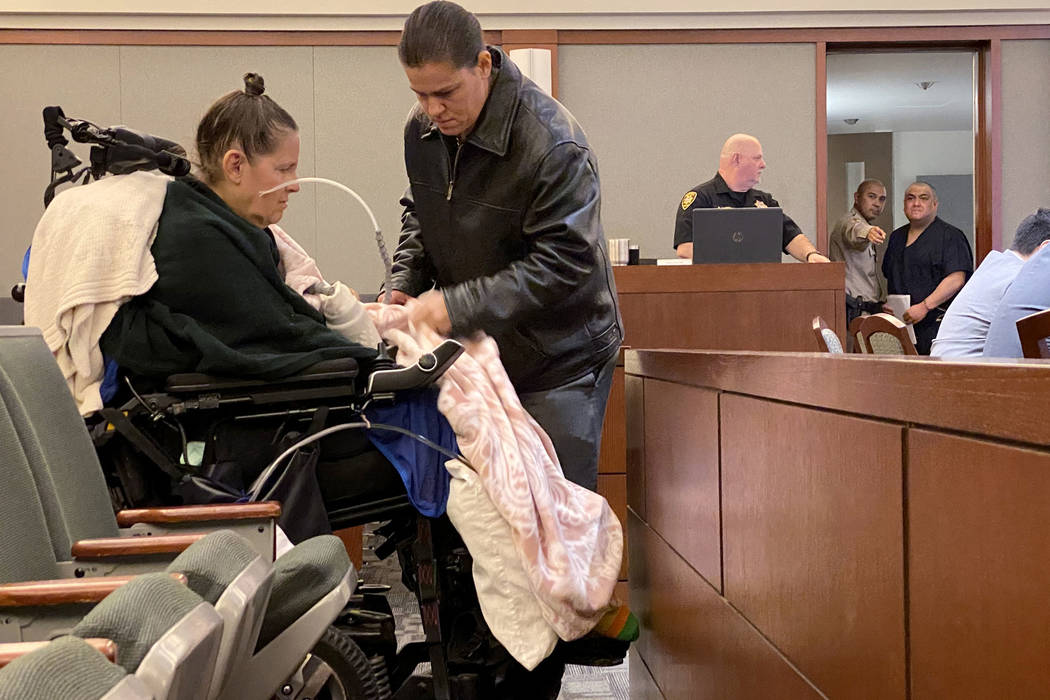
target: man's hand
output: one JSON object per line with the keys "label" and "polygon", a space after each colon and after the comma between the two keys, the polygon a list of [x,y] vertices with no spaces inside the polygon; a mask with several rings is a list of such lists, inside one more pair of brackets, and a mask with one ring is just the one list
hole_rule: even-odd
{"label": "man's hand", "polygon": [[867,236],[869,241],[875,244],[882,244],[886,239],[886,234],[879,226],[874,226],[869,229]]}
{"label": "man's hand", "polygon": [[399,290],[393,290],[389,293],[390,301],[386,302],[387,291],[379,295],[378,301],[382,303],[389,303],[395,305],[403,305],[414,298]]}
{"label": "man's hand", "polygon": [[807,256],[806,263],[829,263],[830,259],[822,254],[818,252]]}
{"label": "man's hand", "polygon": [[438,290],[430,290],[421,295],[412,306],[409,311],[411,322],[427,324],[440,334],[447,336],[451,330],[451,323],[442,293]]}
{"label": "man's hand", "polygon": [[906,310],[903,315],[903,320],[905,323],[912,324],[920,322],[925,318],[929,310],[923,301],[918,304],[913,305]]}

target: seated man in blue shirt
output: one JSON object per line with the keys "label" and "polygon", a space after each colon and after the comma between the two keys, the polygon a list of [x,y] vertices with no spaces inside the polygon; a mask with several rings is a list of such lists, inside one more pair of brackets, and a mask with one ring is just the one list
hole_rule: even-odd
{"label": "seated man in blue shirt", "polygon": [[[1003,358],[1022,358],[1023,354],[1015,322],[1025,316],[1050,308],[1050,247],[1042,247],[1026,262],[1006,289],[992,317],[983,353],[984,357]],[[1040,209],[1035,216],[1050,222],[1050,209]]]}
{"label": "seated man in blue shirt", "polygon": [[945,314],[930,354],[941,357],[970,357],[982,355],[992,318],[1008,286],[1012,283],[1026,261],[1050,242],[1050,209],[1039,209],[1036,213],[1026,218],[1019,226],[1010,249],[1005,252],[991,251],[959,293]]}

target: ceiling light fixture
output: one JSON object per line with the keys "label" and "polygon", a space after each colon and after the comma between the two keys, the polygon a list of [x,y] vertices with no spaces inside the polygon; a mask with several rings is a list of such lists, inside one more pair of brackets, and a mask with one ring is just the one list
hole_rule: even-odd
{"label": "ceiling light fixture", "polygon": [[913,83],[922,90],[926,91],[938,81],[921,81],[921,82]]}
{"label": "ceiling light fixture", "polygon": [[850,125],[854,125],[860,120],[857,118],[846,118],[842,120],[847,124]]}

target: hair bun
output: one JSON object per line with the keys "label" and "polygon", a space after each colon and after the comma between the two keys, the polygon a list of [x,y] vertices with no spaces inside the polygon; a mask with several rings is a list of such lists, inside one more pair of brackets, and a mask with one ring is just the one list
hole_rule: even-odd
{"label": "hair bun", "polygon": [[259,74],[255,73],[246,73],[243,77],[245,87],[244,92],[250,96],[259,96],[263,94],[265,89],[265,85],[263,77]]}

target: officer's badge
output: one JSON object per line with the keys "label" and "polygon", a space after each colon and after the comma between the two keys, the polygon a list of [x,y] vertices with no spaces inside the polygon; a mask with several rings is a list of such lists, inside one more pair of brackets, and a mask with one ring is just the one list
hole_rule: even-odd
{"label": "officer's badge", "polygon": [[768,208],[766,204],[760,200],[756,200],[753,205],[757,208]]}
{"label": "officer's badge", "polygon": [[696,191],[690,191],[685,194],[681,203],[681,207],[683,210],[687,210],[689,206],[693,203],[696,197]]}

